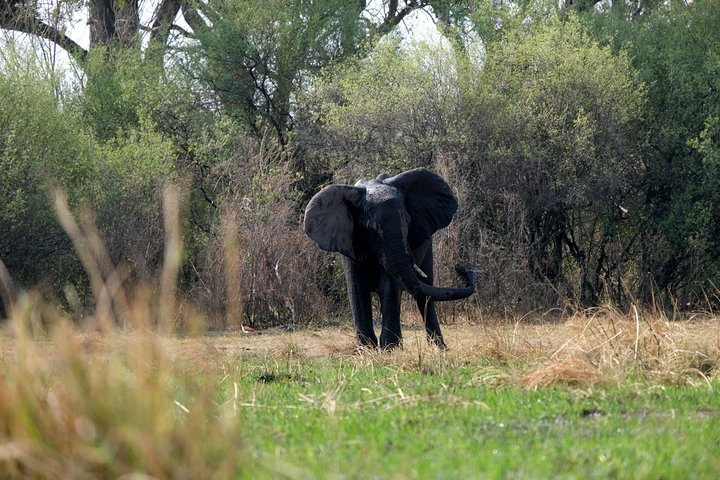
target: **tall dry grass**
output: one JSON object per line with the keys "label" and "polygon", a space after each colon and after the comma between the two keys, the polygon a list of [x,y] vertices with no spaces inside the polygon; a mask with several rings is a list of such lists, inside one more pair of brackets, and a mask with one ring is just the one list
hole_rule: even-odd
{"label": "tall dry grass", "polygon": [[404,313],[403,348],[387,352],[357,348],[352,326],[304,330],[289,333],[283,330],[267,330],[261,336],[221,337],[210,339],[215,348],[223,352],[258,356],[284,362],[289,351],[296,358],[340,358],[364,368],[382,368],[399,372],[447,373],[451,370],[471,368],[476,371],[472,382],[487,387],[512,386],[527,389],[562,387],[578,388],[609,387],[630,382],[683,385],[717,389],[720,370],[720,318],[711,312],[685,321],[673,321],[660,314],[635,310],[625,314],[609,306],[575,313],[563,320],[522,317],[514,319],[488,317],[442,327],[450,350],[442,351],[427,342],[419,314],[409,309]]}
{"label": "tall dry grass", "polygon": [[29,302],[22,302],[12,320],[14,335],[3,335],[0,383],[0,471],[9,478],[121,478],[126,475],[143,474],[155,478],[234,478],[253,463],[241,437],[241,429],[231,405],[219,406],[215,403],[217,388],[216,383],[172,362],[161,337],[140,329],[134,334],[106,334],[97,338],[79,335],[68,321],[57,318],[47,341],[34,340],[23,325],[37,307]]}
{"label": "tall dry grass", "polygon": [[607,307],[587,311],[569,318],[558,333],[564,339],[561,345],[549,355],[546,368],[540,368],[525,379],[526,384],[533,388],[546,385],[554,382],[552,366],[560,364],[573,365],[585,370],[598,381],[619,381],[634,377],[646,378],[655,381],[688,384],[705,384],[713,388],[711,381],[720,369],[720,318],[712,314],[707,314],[701,319],[682,321],[670,321],[664,314],[642,312],[634,306],[627,314]]}
{"label": "tall dry grass", "polygon": [[[55,207],[60,221],[74,243],[90,279],[95,298],[95,311],[84,319],[82,335],[69,317],[34,293],[3,295],[10,316],[0,336],[0,470],[2,478],[120,478],[138,475],[156,478],[237,478],[253,465],[241,436],[241,429],[232,404],[217,405],[218,384],[197,364],[174,361],[165,336],[180,320],[176,289],[181,247],[179,212],[180,196],[175,188],[166,189],[164,211],[166,229],[165,258],[158,287],[142,286],[132,292],[123,284],[124,270],[113,266],[89,216],[76,220],[62,194],[55,194]],[[13,286],[2,278],[4,290]]]}
{"label": "tall dry grass", "polygon": [[685,321],[672,321],[658,312],[643,312],[634,307],[626,314],[610,306],[576,312],[563,320],[533,322],[529,319],[504,320],[486,319],[470,325],[459,325],[445,329],[450,351],[443,353],[431,348],[424,342],[422,330],[414,330],[406,336],[404,352],[400,353],[404,364],[435,368],[453,367],[473,362],[492,365],[480,368],[477,381],[491,385],[506,384],[532,389],[557,386],[590,387],[601,385],[616,385],[628,381],[645,381],[717,388],[717,379],[720,372],[720,317],[710,312]]}

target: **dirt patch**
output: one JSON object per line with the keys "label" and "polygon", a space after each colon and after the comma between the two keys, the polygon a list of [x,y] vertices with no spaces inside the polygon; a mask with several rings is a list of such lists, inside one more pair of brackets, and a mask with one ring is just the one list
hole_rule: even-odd
{"label": "dirt patch", "polygon": [[281,356],[294,355],[312,358],[319,357],[330,357],[351,355],[355,353],[355,346],[354,333],[349,329],[330,328],[317,330],[305,330],[290,332],[280,328],[273,328],[252,333],[231,333],[215,336],[200,337],[190,340],[190,342],[201,340],[211,345],[219,351],[229,354],[248,354],[260,356]]}

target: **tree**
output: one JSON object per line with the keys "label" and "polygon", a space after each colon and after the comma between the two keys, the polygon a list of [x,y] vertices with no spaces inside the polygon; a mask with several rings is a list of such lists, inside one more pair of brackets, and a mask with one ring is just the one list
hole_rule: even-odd
{"label": "tree", "polygon": [[287,144],[288,134],[294,127],[294,95],[303,89],[312,76],[356,55],[364,56],[378,40],[387,34],[415,10],[432,7],[434,11],[446,12],[444,18],[451,18],[451,5],[463,3],[455,1],[391,1],[380,4],[380,15],[368,10],[367,1],[353,2],[333,0],[297,1],[272,0],[261,3],[245,0],[233,0],[217,6],[209,23],[196,29],[201,77],[218,96],[226,110],[257,134],[268,128],[274,130],[281,144]]}
{"label": "tree", "polygon": [[431,167],[446,137],[453,116],[459,90],[456,59],[445,50],[423,45],[404,47],[396,36],[382,40],[365,58],[355,62],[347,62],[333,72],[315,80],[302,97],[302,121],[298,133],[299,141],[324,171],[335,172],[335,178],[353,182],[358,178],[370,178],[383,171],[395,172],[420,166]]}
{"label": "tree", "polygon": [[720,2],[714,0],[706,2],[689,2],[677,1],[657,3],[643,15],[630,15],[620,6],[588,16],[586,20],[600,40],[616,49],[623,48],[630,52],[635,67],[648,86],[648,112],[642,126],[648,144],[643,156],[647,172],[647,181],[644,185],[643,221],[639,228],[642,244],[639,295],[645,301],[661,298],[669,303],[688,305],[708,302],[708,292],[716,291],[720,275],[720,229],[720,199],[718,187],[720,172],[717,162],[718,128],[717,119],[720,115],[720,40],[720,25],[717,21],[720,11]]}
{"label": "tree", "polygon": [[227,112],[257,136],[262,136],[265,128],[273,129],[282,145],[287,143],[287,132],[292,129],[292,95],[317,71],[356,53],[367,38],[367,32],[359,21],[361,6],[355,3],[326,0],[288,2],[276,0],[261,3],[245,0],[233,0],[220,5],[214,13],[212,24],[197,29],[196,36],[199,42],[194,52],[198,55],[196,68],[201,78],[217,96]]}
{"label": "tree", "polygon": [[[266,127],[274,128],[282,144],[287,143],[287,132],[292,129],[291,103],[293,94],[312,73],[361,51],[365,45],[389,33],[412,12],[433,7],[445,32],[458,23],[468,9],[468,0],[390,0],[371,4],[364,0],[350,2],[341,0],[274,0],[258,2],[244,0],[195,2],[183,0],[156,0],[144,5],[140,0],[94,0],[85,4],[78,0],[61,0],[52,8],[44,11],[40,4],[24,0],[0,0],[0,28],[17,31],[48,40],[62,47],[84,68],[92,50],[99,45],[105,50],[121,47],[139,51],[144,45],[143,38],[149,39],[150,48],[144,57],[161,60],[172,43],[182,49],[189,44],[197,46],[204,58],[192,68],[206,67],[202,77],[213,89],[227,109],[257,134]],[[74,15],[86,7],[90,32],[90,47],[85,49],[67,34]],[[147,24],[140,24],[141,9],[152,9],[154,13]],[[191,27],[191,31],[181,28],[180,17]],[[173,43],[173,30],[181,40]]]}
{"label": "tree", "polygon": [[[90,32],[90,49],[85,48],[69,36],[67,32],[71,24],[71,18],[75,13],[84,7],[83,3],[76,0],[59,0],[56,5],[46,10],[42,4],[23,0],[1,0],[0,5],[0,28],[39,37],[59,45],[77,62],[82,63],[87,57],[89,50],[98,45],[118,45],[140,47],[140,7],[139,0],[96,0],[88,3],[88,24]],[[150,31],[167,31],[175,17],[168,18],[161,13],[168,9],[165,5],[173,0],[161,0],[161,4],[150,25],[146,26]]]}
{"label": "tree", "polygon": [[566,292],[582,305],[595,305],[604,294],[612,294],[614,301],[621,301],[624,290],[623,280],[636,245],[636,238],[631,227],[638,214],[639,189],[645,173],[641,159],[640,140],[636,135],[637,121],[643,114],[645,91],[626,54],[616,54],[592,41],[572,14],[564,20],[553,16],[541,23],[533,23],[506,36],[506,41],[491,45],[481,87],[492,102],[492,121],[487,138],[480,138],[469,168],[477,172],[474,180],[488,196],[482,199],[487,216],[477,219],[491,231],[504,224],[499,217],[509,211],[506,202],[513,202],[522,208],[517,232],[495,232],[527,244],[526,265],[539,281],[548,282],[559,292]]}
{"label": "tree", "polygon": [[[79,0],[58,0],[56,4],[49,6],[29,0],[0,0],[0,28],[39,37],[57,44],[64,49],[77,61],[82,62],[94,47],[100,45],[107,47],[118,45],[141,49],[141,36],[147,32],[151,43],[164,49],[168,46],[171,31],[176,31],[185,38],[194,39],[194,32],[183,29],[179,20],[180,16],[195,31],[208,28],[223,19],[222,14],[226,7],[225,2],[214,0],[203,2],[195,2],[184,0],[155,0],[148,4],[137,0],[94,0],[86,3]],[[318,13],[318,18],[296,18],[301,23],[309,21],[322,22],[328,7],[354,13],[354,20],[363,25],[377,37],[387,34],[414,11],[436,4],[438,9],[450,13],[450,5],[464,3],[451,0],[388,0],[376,5],[370,11],[367,0],[323,2],[316,2],[308,0],[272,1],[273,10],[281,17],[288,11]],[[73,16],[78,12],[86,9],[90,36],[90,47],[86,49],[68,35]],[[144,8],[154,12],[148,24],[141,24],[140,13]],[[265,11],[265,4],[256,2],[252,6]]]}

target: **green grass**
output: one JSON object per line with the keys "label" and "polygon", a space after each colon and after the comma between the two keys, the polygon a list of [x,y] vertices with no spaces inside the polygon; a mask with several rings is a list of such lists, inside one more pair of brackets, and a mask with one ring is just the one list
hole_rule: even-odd
{"label": "green grass", "polygon": [[226,402],[233,402],[237,385],[237,409],[246,441],[270,478],[281,468],[302,478],[689,478],[715,478],[720,469],[720,396],[708,387],[666,386],[631,379],[617,386],[588,389],[554,387],[528,391],[515,386],[487,386],[477,383],[477,373],[488,366],[469,364],[436,372],[414,371],[402,367],[365,368],[351,362],[334,359],[303,359],[282,367],[257,358],[243,358],[237,374],[226,378],[220,385]]}
{"label": "green grass", "polygon": [[60,318],[55,333],[33,339],[18,326],[0,335],[0,478],[112,478],[140,472],[158,478],[488,478],[715,478],[720,470],[720,406],[718,318],[689,323],[631,321],[604,317],[573,318],[563,324],[520,325],[516,323],[446,328],[451,351],[432,349],[409,327],[405,348],[388,353],[355,351],[351,330],[346,329],[180,338],[159,335],[144,327],[128,333],[79,333]]}

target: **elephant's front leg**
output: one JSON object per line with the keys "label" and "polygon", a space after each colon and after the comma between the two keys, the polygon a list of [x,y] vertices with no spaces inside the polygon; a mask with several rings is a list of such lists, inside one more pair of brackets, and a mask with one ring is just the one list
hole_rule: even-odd
{"label": "elephant's front leg", "polygon": [[[443,349],[447,348],[441,332],[439,321],[435,307],[435,302],[428,297],[418,297],[416,301],[421,314],[423,317],[428,340]],[[419,267],[426,276],[422,281],[432,286],[434,279],[433,267],[434,269],[433,260],[432,247],[429,243],[420,253],[421,259]]]}
{"label": "elephant's front leg", "polygon": [[358,263],[343,256],[342,261],[343,267],[345,274],[349,299],[353,317],[355,323],[357,339],[360,345],[376,348],[378,344],[377,338],[373,329],[371,296],[370,285],[370,280],[368,272],[364,269]]}
{"label": "elephant's front leg", "polygon": [[391,276],[383,274],[380,279],[378,287],[378,291],[380,299],[382,315],[382,330],[380,338],[380,347],[383,349],[391,349],[400,346],[402,343],[400,320],[401,288]]}

